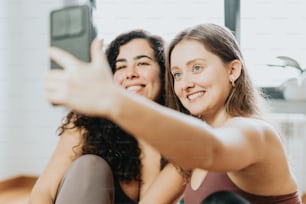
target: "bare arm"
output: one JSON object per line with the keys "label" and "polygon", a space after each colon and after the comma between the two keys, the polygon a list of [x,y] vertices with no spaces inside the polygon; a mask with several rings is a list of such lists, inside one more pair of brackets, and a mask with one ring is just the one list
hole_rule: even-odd
{"label": "bare arm", "polygon": [[66,130],[64,134],[60,136],[60,140],[52,156],[43,172],[39,177],[32,190],[30,197],[29,204],[53,204],[56,194],[59,185],[65,173],[73,161],[75,154],[73,151],[73,147],[79,144],[80,140],[80,134],[74,130]]}
{"label": "bare arm", "polygon": [[176,168],[171,164],[167,164],[153,183],[150,187],[145,193],[144,197],[140,200],[139,204],[153,204],[157,203],[164,204],[176,203],[180,198],[185,188],[185,183],[183,178],[178,172]]}
{"label": "bare arm", "polygon": [[[200,168],[208,170],[224,170],[228,171],[241,169],[262,159],[267,149],[267,138],[271,136],[275,137],[275,135],[263,121],[253,119],[239,118],[230,119],[226,124],[219,128],[213,128],[204,122],[196,118],[166,108],[139,96],[132,96],[128,93],[121,91],[116,96],[116,110],[110,112],[108,117],[130,132],[136,137],[143,139],[157,149],[171,161],[187,169]],[[106,113],[98,113],[102,115]]]}
{"label": "bare arm", "polygon": [[230,171],[241,169],[260,160],[267,152],[267,138],[275,135],[268,126],[258,120],[242,118],[230,119],[228,123],[218,128],[214,128],[200,120],[159,105],[143,97],[129,93],[119,87],[113,82],[109,67],[101,48],[102,44],[95,41],[92,45],[92,62],[88,63],[80,62],[69,54],[58,49],[53,49],[50,57],[66,68],[62,71],[52,71],[48,76],[46,86],[47,94],[50,101],[66,106],[70,108],[89,115],[107,117],[129,132],[136,137],[144,140],[158,150],[170,160],[186,169],[200,168],[208,170]]}

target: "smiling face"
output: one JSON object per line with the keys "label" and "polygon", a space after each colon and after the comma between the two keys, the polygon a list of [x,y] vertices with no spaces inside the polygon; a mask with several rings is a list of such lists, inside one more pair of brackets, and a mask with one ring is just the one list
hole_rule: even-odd
{"label": "smiling face", "polygon": [[115,65],[114,80],[121,86],[127,90],[141,95],[146,97],[152,100],[157,100],[159,96],[161,88],[161,82],[160,75],[161,73],[159,65],[155,59],[153,50],[145,39],[135,39],[121,46],[119,50],[119,53],[116,59]]}
{"label": "smiling face", "polygon": [[200,42],[193,40],[183,40],[176,45],[172,51],[170,58],[171,58],[171,70],[174,80],[174,90],[182,104],[192,115],[197,115],[214,114],[224,109],[224,105],[227,98],[232,87],[229,79],[230,75],[226,66],[219,57],[206,49]]}

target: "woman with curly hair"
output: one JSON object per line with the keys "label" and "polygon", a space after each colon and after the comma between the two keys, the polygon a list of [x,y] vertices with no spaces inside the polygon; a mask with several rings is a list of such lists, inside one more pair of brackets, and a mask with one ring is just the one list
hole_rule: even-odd
{"label": "woman with curly hair", "polygon": [[[109,120],[101,118],[89,117],[70,111],[60,129],[61,139],[46,169],[39,178],[32,191],[30,203],[54,203],[58,204],[67,203],[105,203],[151,203],[172,203],[176,201],[184,189],[184,180],[176,167],[169,164],[161,156],[159,152],[143,141],[136,139]],[[113,40],[106,51],[107,58],[114,75],[114,81],[131,94],[141,95],[162,105],[164,104],[164,85],[165,63],[163,42],[160,37],[151,35],[143,30],[137,30],[122,34]]]}
{"label": "woman with curly hair", "polygon": [[[46,92],[50,102],[62,105],[89,115],[105,117],[111,120],[140,140],[144,140],[157,149],[170,161],[184,168],[192,170],[192,175],[184,193],[184,204],[199,204],[211,194],[220,191],[234,192],[252,204],[301,204],[296,181],[290,167],[288,159],[278,131],[268,121],[265,117],[262,108],[260,95],[251,80],[239,46],[233,35],[227,28],[217,25],[207,23],[186,29],[178,34],[170,43],[167,56],[168,63],[166,75],[167,105],[179,111],[170,109],[138,96],[132,97],[127,92],[120,89],[110,79],[109,66],[103,57],[97,57],[98,53],[103,54],[98,48],[102,46],[101,42],[94,41],[92,52],[96,54],[92,63],[84,64],[63,51],[51,48],[51,58],[60,63],[67,69],[62,72],[50,71],[46,83]],[[87,88],[95,87],[90,94],[86,92]],[[90,83],[84,83],[81,79],[91,79]],[[71,68],[71,64],[77,65]],[[137,113],[141,113],[141,117]]]}

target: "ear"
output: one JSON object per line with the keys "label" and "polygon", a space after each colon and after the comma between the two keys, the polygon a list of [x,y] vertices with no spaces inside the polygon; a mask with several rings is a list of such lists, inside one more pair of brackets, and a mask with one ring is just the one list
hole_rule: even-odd
{"label": "ear", "polygon": [[238,79],[241,73],[242,68],[242,64],[241,64],[240,60],[234,59],[236,60],[231,61],[228,66],[228,73],[230,82],[233,83]]}

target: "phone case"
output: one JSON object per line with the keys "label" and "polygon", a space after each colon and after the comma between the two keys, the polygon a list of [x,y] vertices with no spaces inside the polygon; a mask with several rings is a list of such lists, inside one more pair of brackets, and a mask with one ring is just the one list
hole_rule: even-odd
{"label": "phone case", "polygon": [[[60,9],[51,11],[50,16],[50,45],[53,46],[58,47],[65,50],[81,60],[89,62],[90,60],[90,46],[91,42],[96,36],[96,32],[94,27],[92,23],[92,17],[91,8],[86,5],[82,5],[78,6],[73,6],[67,7]],[[55,62],[51,61],[51,68],[62,68],[59,66]]]}

